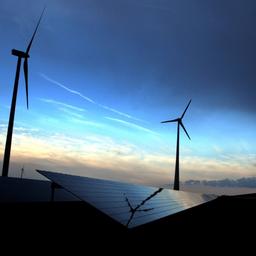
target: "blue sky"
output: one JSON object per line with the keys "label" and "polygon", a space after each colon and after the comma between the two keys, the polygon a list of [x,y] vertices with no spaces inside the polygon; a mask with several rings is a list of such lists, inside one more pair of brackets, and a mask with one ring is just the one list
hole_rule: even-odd
{"label": "blue sky", "polygon": [[205,179],[236,178],[244,176],[252,176],[256,175],[255,146],[255,81],[256,33],[254,28],[256,13],[256,4],[252,1],[180,1],[176,0],[168,1],[142,0],[138,1],[114,0],[75,1],[57,0],[50,1],[12,0],[3,0],[0,9],[0,27],[2,34],[0,45],[1,53],[0,88],[0,103],[1,155],[3,153],[16,64],[16,58],[10,54],[12,48],[25,50],[43,6],[47,3],[47,8],[30,53],[31,57],[29,61],[30,109],[26,110],[23,72],[20,79],[11,161],[12,165],[10,175],[17,176],[21,167],[25,165],[27,177],[36,177],[34,169],[39,168],[91,176],[151,184],[167,184],[173,180],[176,139],[176,124],[159,124],[163,120],[179,117],[191,97],[192,103],[184,119],[184,123],[192,139],[190,142],[181,131],[181,180],[192,179]]}

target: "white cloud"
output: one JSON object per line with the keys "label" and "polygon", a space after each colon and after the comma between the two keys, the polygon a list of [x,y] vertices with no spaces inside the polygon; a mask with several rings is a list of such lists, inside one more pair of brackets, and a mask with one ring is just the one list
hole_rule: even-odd
{"label": "white cloud", "polygon": [[[17,126],[13,128],[14,131],[20,133],[35,133],[39,132],[39,129],[35,128],[30,128],[22,126]],[[7,128],[9,126],[6,124],[0,124],[0,128],[1,132]]]}
{"label": "white cloud", "polygon": [[79,114],[76,112],[72,111],[69,109],[61,107],[59,107],[58,110],[66,114],[68,114],[68,116],[72,116],[76,118],[83,119],[83,115]]}
{"label": "white cloud", "polygon": [[75,110],[81,112],[85,112],[86,110],[82,108],[80,108],[76,106],[68,104],[58,101],[51,99],[39,98],[39,100],[43,102],[57,105],[72,109],[73,110]]}
{"label": "white cloud", "polygon": [[98,122],[92,121],[87,120],[83,118],[84,119],[78,118],[73,118],[69,119],[69,120],[75,123],[83,124],[84,125],[89,126],[93,126],[99,128],[106,128],[104,124]]}

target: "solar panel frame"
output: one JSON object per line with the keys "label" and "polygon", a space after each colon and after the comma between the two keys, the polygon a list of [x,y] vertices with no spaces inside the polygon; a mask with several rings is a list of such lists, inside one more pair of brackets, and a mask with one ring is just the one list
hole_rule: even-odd
{"label": "solar panel frame", "polygon": [[132,228],[173,214],[210,201],[216,198],[216,196],[186,192],[140,185],[131,184],[122,182],[85,177],[46,171],[36,170],[42,175],[54,182],[81,200],[86,202],[128,228]]}

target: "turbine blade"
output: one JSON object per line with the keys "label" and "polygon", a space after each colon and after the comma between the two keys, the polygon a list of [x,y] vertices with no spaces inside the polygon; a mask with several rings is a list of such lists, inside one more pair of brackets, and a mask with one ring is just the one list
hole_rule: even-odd
{"label": "turbine blade", "polygon": [[163,121],[161,123],[175,122],[179,121],[179,119],[175,119],[171,120]]}
{"label": "turbine blade", "polygon": [[190,100],[182,115],[181,118],[181,120],[184,116],[192,100]]}
{"label": "turbine blade", "polygon": [[24,72],[25,81],[26,91],[26,95],[27,109],[29,108],[28,101],[28,58],[25,58],[23,66]]}
{"label": "turbine blade", "polygon": [[182,127],[189,139],[191,140],[191,139],[183,124],[184,123],[180,122],[179,123]]}
{"label": "turbine blade", "polygon": [[34,32],[30,41],[26,50],[26,54],[29,54],[30,49],[35,36],[40,23],[46,7],[45,6],[41,14],[38,22]]}

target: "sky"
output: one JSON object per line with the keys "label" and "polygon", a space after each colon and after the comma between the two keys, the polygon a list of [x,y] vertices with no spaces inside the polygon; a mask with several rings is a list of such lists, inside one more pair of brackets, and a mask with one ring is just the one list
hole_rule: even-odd
{"label": "sky", "polygon": [[41,178],[34,169],[42,169],[79,175],[155,185],[169,185],[173,180],[174,174],[177,126],[173,123],[161,125],[161,121],[179,117],[191,98],[192,102],[183,120],[191,139],[190,141],[181,129],[180,164],[180,179],[184,181],[190,179],[213,179],[249,177],[256,175],[256,139],[255,134],[256,126],[255,105],[256,63],[256,3],[252,0],[100,0],[36,0],[2,0],[0,7],[0,29],[1,33],[0,52],[0,159],[3,155],[17,59],[10,54],[13,48],[25,51],[43,7],[46,5],[46,10],[30,52],[29,67],[29,111],[26,107],[24,77],[22,71],[20,78],[9,175],[17,177],[24,165],[24,178]]}

